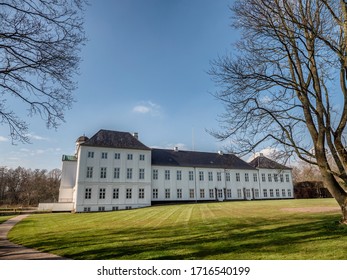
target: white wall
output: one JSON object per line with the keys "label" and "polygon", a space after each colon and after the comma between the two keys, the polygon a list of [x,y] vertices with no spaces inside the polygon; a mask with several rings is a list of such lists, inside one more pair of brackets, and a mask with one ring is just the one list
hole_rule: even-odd
{"label": "white wall", "polygon": [[76,179],[76,177],[77,161],[63,161],[62,168],[62,175],[61,182],[59,190],[59,202],[72,202],[73,200],[73,189],[75,185]]}
{"label": "white wall", "polygon": [[[259,189],[259,185],[258,170],[230,170],[214,168],[173,167],[168,166],[152,166],[152,178],[153,178],[153,170],[157,170],[159,179],[152,179],[152,191],[157,188],[158,192],[158,198],[154,198],[152,193],[152,201],[181,201],[188,200],[192,201],[199,200],[218,200],[245,199],[245,189],[248,189],[251,194],[249,199],[253,198],[252,191],[254,188]],[[182,188],[182,198],[177,198],[177,190]],[[177,171],[181,171],[182,176],[181,180],[177,180]],[[170,171],[170,180],[165,179],[165,172]],[[194,176],[192,182],[189,178],[189,171],[192,171]],[[170,190],[170,198],[166,198],[166,189]],[[239,173],[240,181],[236,181],[236,173]],[[254,182],[253,177],[253,173],[257,175],[257,181]],[[190,197],[190,190],[194,190],[194,197]],[[245,174],[248,174],[249,181],[247,183],[245,179]],[[210,190],[213,190],[214,196],[210,198]],[[203,172],[203,180],[200,180],[200,172]],[[226,180],[227,173],[229,173],[230,181]],[[212,181],[209,177],[209,172],[212,172]],[[204,190],[204,197],[201,197],[201,190]],[[239,188],[241,191],[241,197],[238,192]],[[220,182],[218,179],[218,172],[220,175]]]}
{"label": "white wall", "polygon": [[[79,156],[77,171],[77,186],[75,196],[76,204],[75,208],[78,213],[84,211],[86,207],[90,207],[90,211],[98,211],[99,207],[105,207],[105,211],[109,211],[116,207],[120,210],[128,207],[135,208],[149,206],[151,205],[151,150],[122,149],[108,148],[81,146],[79,150],[78,158]],[[93,173],[92,178],[87,178],[87,167],[93,167]],[[119,189],[119,199],[113,199],[113,189]],[[92,189],[91,198],[85,198],[86,188]],[[101,168],[106,168],[106,178],[101,178]],[[100,199],[100,189],[105,189],[105,199]],[[119,178],[114,178],[114,169],[119,168]],[[125,197],[127,189],[131,189],[131,199]],[[132,179],[127,178],[127,170],[132,169]],[[139,197],[140,188],[144,190],[144,197]],[[140,178],[140,169],[144,170],[144,178]],[[94,157],[88,157],[88,152],[94,152]],[[102,158],[102,153],[107,153],[107,158]],[[115,154],[120,154],[120,159],[115,158]],[[132,155],[132,159],[128,159],[128,154]],[[140,159],[140,155],[144,156],[144,160]]]}
{"label": "white wall", "polygon": [[[261,197],[265,199],[294,198],[293,184],[291,170],[263,169],[259,169],[259,173],[261,190]],[[262,179],[262,174],[265,174],[265,183]],[[290,176],[289,177],[289,183],[286,179],[286,175]],[[281,182],[281,175],[283,175],[283,182]],[[269,173],[271,176],[271,181],[269,181]],[[264,194],[264,189],[267,195],[266,197]],[[275,179],[276,174],[277,176],[277,183]]]}

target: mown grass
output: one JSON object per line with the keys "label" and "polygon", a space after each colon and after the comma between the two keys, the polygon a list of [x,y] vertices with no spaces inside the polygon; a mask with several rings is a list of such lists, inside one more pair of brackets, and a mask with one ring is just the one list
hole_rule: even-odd
{"label": "mown grass", "polygon": [[13,218],[15,216],[11,215],[9,216],[5,215],[1,216],[3,215],[0,215],[0,224],[1,224],[9,219]]}
{"label": "mown grass", "polygon": [[74,259],[269,259],[347,259],[347,227],[339,224],[340,215],[339,210],[319,213],[292,211],[306,207],[325,207],[338,206],[333,199],[309,200],[260,201],[195,204],[160,206],[128,211],[76,214],[49,214],[31,215],[15,227],[9,234],[10,240],[23,245]]}

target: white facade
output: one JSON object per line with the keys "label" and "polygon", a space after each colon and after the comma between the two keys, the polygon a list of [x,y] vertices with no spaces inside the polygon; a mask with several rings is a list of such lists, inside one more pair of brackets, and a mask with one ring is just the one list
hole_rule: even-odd
{"label": "white facade", "polygon": [[[258,170],[236,170],[216,168],[187,167],[152,166],[152,202],[179,201],[209,201],[214,200],[218,201],[248,199],[246,200],[259,199],[260,192],[255,190],[259,190],[258,175]],[[254,182],[254,175],[256,178]]]}
{"label": "white facade", "polygon": [[122,210],[149,206],[156,203],[240,200],[293,198],[293,186],[290,168],[257,168],[232,155],[196,152],[150,149],[137,140],[137,135],[133,136],[128,133],[101,130],[90,139],[86,137],[79,138],[75,156],[63,156],[63,167],[59,198],[59,203],[72,203],[73,211],[78,212]]}
{"label": "white facade", "polygon": [[261,182],[261,197],[264,199],[270,199],[289,198],[293,198],[293,186],[291,170],[282,170],[274,169],[258,168],[259,173]]}
{"label": "white facade", "polygon": [[93,211],[107,211],[123,209],[127,209],[150,206],[152,201],[150,199],[151,195],[151,152],[146,150],[121,149],[83,146],[81,146],[78,152],[77,177],[74,195],[75,210],[78,212]]}

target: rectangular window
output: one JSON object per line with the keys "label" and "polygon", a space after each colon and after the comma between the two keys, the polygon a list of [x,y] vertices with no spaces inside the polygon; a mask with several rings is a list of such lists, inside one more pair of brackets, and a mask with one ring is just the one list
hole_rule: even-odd
{"label": "rectangular window", "polygon": [[264,173],[261,174],[262,178],[262,182],[266,182],[266,177]]}
{"label": "rectangular window", "polygon": [[228,172],[224,175],[226,175],[226,181],[229,182],[231,177],[230,178],[230,173]]}
{"label": "rectangular window", "polygon": [[94,152],[88,151],[88,158],[94,158]]}
{"label": "rectangular window", "polygon": [[278,174],[274,174],[274,181],[277,182],[278,182]]}
{"label": "rectangular window", "polygon": [[286,194],[285,189],[282,189],[282,197],[286,197]]}
{"label": "rectangular window", "polygon": [[278,189],[276,189],[276,197],[280,197],[280,190]]}
{"label": "rectangular window", "polygon": [[189,198],[193,199],[195,196],[194,189],[189,189]]}
{"label": "rectangular window", "polygon": [[259,198],[259,191],[260,190],[256,189],[255,188],[254,193],[255,198]]}
{"label": "rectangular window", "polygon": [[128,160],[132,160],[133,158],[133,154],[127,154],[127,158]]}
{"label": "rectangular window", "polygon": [[189,171],[189,181],[193,181],[194,179],[194,175],[193,171]]}
{"label": "rectangular window", "polygon": [[132,168],[127,168],[127,179],[132,179]]}
{"label": "rectangular window", "polygon": [[205,198],[205,189],[200,189],[200,198]]}
{"label": "rectangular window", "polygon": [[112,211],[118,211],[119,209],[119,207],[117,206],[113,206],[112,209]]}
{"label": "rectangular window", "polygon": [[119,189],[118,188],[114,188],[113,191],[113,199],[119,199]]}
{"label": "rectangular window", "polygon": [[280,174],[280,182],[284,182],[284,178],[283,174]]}
{"label": "rectangular window", "polygon": [[106,193],[106,189],[104,188],[100,188],[99,191],[99,199],[105,199]]}
{"label": "rectangular window", "polygon": [[289,174],[285,174],[286,180],[286,182],[290,182]]}
{"label": "rectangular window", "polygon": [[272,182],[272,174],[268,174],[268,182]]}
{"label": "rectangular window", "polygon": [[204,181],[204,172],[203,171],[199,171],[199,179],[200,181]]}
{"label": "rectangular window", "polygon": [[115,153],[115,159],[119,160],[120,158],[120,153]]}
{"label": "rectangular window", "polygon": [[131,210],[132,208],[132,206],[126,206],[125,209],[127,210]]}
{"label": "rectangular window", "polygon": [[178,181],[182,180],[182,173],[179,169],[176,174],[177,175],[177,179]]}
{"label": "rectangular window", "polygon": [[93,167],[87,167],[87,173],[86,177],[89,178],[93,178]]}
{"label": "rectangular window", "polygon": [[166,199],[170,199],[170,189],[165,189],[165,197]]}
{"label": "rectangular window", "polygon": [[269,190],[270,194],[270,197],[274,197],[274,194],[273,189],[271,189]]}
{"label": "rectangular window", "polygon": [[106,178],[107,174],[107,168],[105,167],[101,167],[100,170],[100,178],[104,178],[102,179]]}
{"label": "rectangular window", "polygon": [[[213,181],[213,173],[212,172],[208,172],[208,179],[209,181]],[[200,181],[202,181],[201,178]]]}
{"label": "rectangular window", "polygon": [[217,181],[221,181],[222,179],[221,172],[217,172]]}
{"label": "rectangular window", "polygon": [[153,180],[158,180],[158,170],[157,169],[153,169],[152,174]]}
{"label": "rectangular window", "polygon": [[101,212],[105,211],[105,207],[103,206],[99,206],[98,209],[99,212]]}
{"label": "rectangular window", "polygon": [[240,182],[240,173],[236,173],[236,181],[239,182]]}
{"label": "rectangular window", "polygon": [[145,189],[144,188],[140,188],[139,191],[139,199],[144,199],[145,197]]}
{"label": "rectangular window", "polygon": [[107,159],[107,152],[102,152],[101,155],[102,160],[103,159]]}
{"label": "rectangular window", "polygon": [[242,198],[243,197],[242,194],[242,190],[241,189],[237,189],[237,196],[238,198]]}
{"label": "rectangular window", "polygon": [[245,192],[246,198],[250,198],[251,196],[251,194],[250,189],[246,189]]}
{"label": "rectangular window", "polygon": [[84,207],[84,212],[90,212],[91,210],[91,208],[89,207]]}
{"label": "rectangular window", "polygon": [[114,168],[114,179],[119,179],[120,177],[120,168]]}
{"label": "rectangular window", "polygon": [[255,173],[253,173],[253,181],[256,182],[258,181],[257,174]]}
{"label": "rectangular window", "polygon": [[268,197],[268,194],[267,189],[263,189],[263,197],[266,198]]}
{"label": "rectangular window", "polygon": [[287,190],[288,196],[288,197],[292,197],[292,193],[290,189]]}
{"label": "rectangular window", "polygon": [[218,192],[218,198],[223,198],[223,190],[222,189],[218,189],[217,194]]}
{"label": "rectangular window", "polygon": [[170,180],[170,170],[165,170],[165,180]]}
{"label": "rectangular window", "polygon": [[231,189],[227,189],[226,192],[227,198],[230,198],[228,199],[232,198],[232,193]]}
{"label": "rectangular window", "polygon": [[177,198],[180,199],[182,198],[182,189],[177,189]]}
{"label": "rectangular window", "polygon": [[145,178],[145,169],[140,168],[139,171],[139,178],[140,180],[144,180]]}
{"label": "rectangular window", "polygon": [[214,189],[209,189],[209,198],[212,198],[213,200],[214,196]]}
{"label": "rectangular window", "polygon": [[249,182],[249,174],[247,173],[245,173],[245,182]]}
{"label": "rectangular window", "polygon": [[154,199],[158,199],[158,189],[153,189],[152,192],[152,198]]}
{"label": "rectangular window", "polygon": [[91,199],[92,189],[90,188],[86,188],[85,191],[85,199]]}
{"label": "rectangular window", "polygon": [[139,159],[140,161],[144,161],[145,159],[145,155],[144,154],[140,154]]}
{"label": "rectangular window", "polygon": [[132,197],[132,189],[131,188],[127,188],[126,191],[126,199],[131,199]]}

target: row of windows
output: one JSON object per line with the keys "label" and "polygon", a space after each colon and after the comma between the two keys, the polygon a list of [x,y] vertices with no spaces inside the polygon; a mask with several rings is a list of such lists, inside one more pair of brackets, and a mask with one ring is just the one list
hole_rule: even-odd
{"label": "row of windows", "polygon": [[[119,189],[120,188],[113,188],[112,191],[112,199],[118,199],[120,198]],[[101,199],[105,199],[106,197],[106,188],[100,188],[98,194],[98,198]],[[85,190],[85,194],[84,198],[87,199],[91,199],[92,197],[92,188],[86,188]],[[132,199],[133,195],[133,189],[129,188],[126,189],[125,198],[128,199]],[[140,199],[144,199],[145,197],[145,189],[143,188],[139,188],[138,191],[138,198]]]}
{"label": "row of windows", "polygon": [[[278,174],[274,173],[274,174],[268,173],[268,182],[272,182],[272,177],[274,182],[284,182],[284,174]],[[107,178],[107,167],[100,167],[100,178],[102,179]],[[121,168],[117,167],[113,169],[113,179],[120,179],[120,169]],[[93,178],[94,168],[92,167],[87,167],[87,171],[86,176],[88,178]],[[145,169],[140,168],[138,174],[138,179],[143,180],[145,179]],[[133,168],[127,168],[126,177],[128,179],[133,179]],[[171,180],[171,170],[164,170],[164,176],[165,180]],[[153,180],[158,180],[159,175],[159,171],[157,169],[153,169],[152,176]],[[194,172],[189,170],[188,175],[188,180],[193,182],[194,178]],[[182,180],[182,171],[178,170],[176,172],[176,180]],[[205,175],[204,171],[199,171],[199,181],[204,181]],[[208,181],[213,181],[213,172],[208,172]],[[221,172],[217,172],[217,181],[222,181],[222,176]],[[241,181],[240,173],[235,173],[236,181],[239,182]],[[249,182],[249,174],[245,172],[245,182]],[[253,181],[257,183],[257,174],[253,172]],[[226,181],[230,181],[230,173],[225,173],[226,177]],[[262,182],[266,182],[266,174],[262,173]],[[285,174],[285,178],[286,182],[290,182],[289,174]]]}
{"label": "row of windows", "polygon": [[[100,167],[100,178],[103,179],[107,178],[107,167]],[[94,167],[87,167],[86,177],[89,178],[93,178],[94,174]],[[138,172],[138,179],[140,180],[144,180],[145,178],[145,169],[141,168],[140,168]],[[120,167],[119,169],[118,167],[113,169],[113,178],[115,179],[119,179],[120,177]],[[133,168],[127,168],[126,177],[128,179],[133,179]]]}
{"label": "row of windows", "polygon": [[[101,212],[105,211],[105,206],[99,206],[98,209],[99,212]],[[91,212],[91,207],[84,207],[84,212]],[[117,206],[112,206],[112,211],[118,211],[119,209],[119,207]],[[132,206],[125,206],[125,210],[129,210],[132,209]]]}
{"label": "row of windows", "polygon": [[[109,152],[101,152],[101,159],[108,159]],[[114,159],[118,159],[117,160],[121,159],[121,154],[119,153],[111,153],[114,155]],[[87,156],[89,158],[94,158],[94,152],[92,151],[88,151]],[[134,156],[133,154],[127,154],[127,160],[133,160]],[[144,154],[140,154],[139,156],[139,160],[142,161],[146,160],[145,159],[145,155]]]}
{"label": "row of windows", "polygon": [[[224,190],[220,189],[214,190],[216,189],[209,189],[207,194],[204,189],[199,189],[199,198],[202,199],[208,198],[212,199],[219,198],[232,198],[232,193],[231,189],[226,189],[224,194]],[[274,190],[277,197],[291,197],[292,193],[290,189],[281,189],[281,196],[280,193],[280,189],[269,189],[269,197],[274,197]],[[237,189],[237,198],[241,199],[245,197],[248,198],[252,198],[252,194],[250,189],[244,189],[244,191],[241,189]],[[165,199],[170,199],[172,194],[170,189],[166,188],[164,191]],[[152,189],[152,199],[158,199],[158,195],[159,191],[158,189]],[[182,199],[182,189],[176,189],[176,199]],[[195,189],[189,189],[189,198],[194,200],[195,196]],[[260,194],[258,189],[255,189],[253,194],[255,198],[259,198]],[[263,197],[266,198],[268,197],[268,190],[264,189],[263,192]]]}
{"label": "row of windows", "polygon": [[[283,174],[279,174],[275,173],[273,174],[269,173],[268,176],[268,181],[272,183],[272,175],[274,179],[274,182],[278,182],[278,177],[280,178],[280,182],[284,182],[284,178]],[[155,168],[152,173],[152,179],[154,180],[158,180],[159,175],[159,171]],[[171,170],[165,170],[164,172],[164,176],[165,180],[170,180],[171,178]],[[199,181],[204,181],[205,179],[205,172],[203,171],[199,171],[198,176]],[[179,180],[178,181],[182,180],[182,171],[177,169],[176,174],[176,180]],[[194,178],[194,172],[189,170],[188,175],[188,180],[193,182]],[[207,174],[208,181],[212,181],[214,180],[214,176],[213,172],[209,171]],[[216,176],[217,181],[222,181],[222,172],[218,172],[217,171]],[[228,171],[225,174],[225,178],[226,182],[231,180],[231,175]],[[241,178],[240,173],[236,173],[235,175],[235,179],[237,182],[241,182]],[[244,178],[245,182],[249,182],[250,181],[249,177],[249,173],[245,173]],[[257,173],[253,173],[253,181],[256,182],[258,181],[258,177]],[[290,179],[289,174],[285,174],[286,182],[290,182]],[[262,181],[265,182],[265,174],[262,174]]]}
{"label": "row of windows", "polygon": [[[281,181],[279,182],[284,182],[284,174],[279,174],[275,173],[273,174],[269,173],[267,177],[268,178],[268,182],[272,182],[272,181],[276,182]],[[262,179],[262,182],[266,182],[266,174],[262,173],[261,175]],[[290,182],[290,179],[289,174],[285,174],[285,180],[286,182]]]}
{"label": "row of windows", "polygon": [[287,193],[285,189],[281,189],[281,191],[280,193],[280,189],[272,189],[266,190],[268,189],[263,189],[263,196],[264,198],[271,197],[286,197],[286,194],[289,197],[293,196],[292,195],[292,191],[289,189],[287,189]]}
{"label": "row of windows", "polygon": [[[221,189],[217,189],[217,194],[215,189],[209,189],[207,194],[204,189],[199,189],[199,198],[202,199],[208,198],[212,199],[219,198],[232,198],[232,193],[231,189],[226,189],[225,192]],[[263,198],[272,197],[291,197],[292,193],[290,189],[268,189],[263,189]],[[251,189],[237,189],[237,198],[251,198]],[[98,199],[106,199],[106,188],[99,188]],[[92,188],[85,188],[85,199],[92,199]],[[112,188],[112,199],[119,199],[119,188]],[[127,199],[132,199],[133,195],[133,189],[127,187],[125,197]],[[138,191],[138,199],[145,199],[145,189],[141,188]],[[183,189],[176,189],[176,199],[182,199],[183,195]],[[152,199],[158,199],[159,193],[159,189],[152,189]],[[171,190],[167,188],[164,191],[165,195],[165,199],[171,199]],[[195,189],[189,189],[189,196],[190,200],[195,198]],[[254,193],[254,197],[259,199],[259,190],[255,188]]]}

